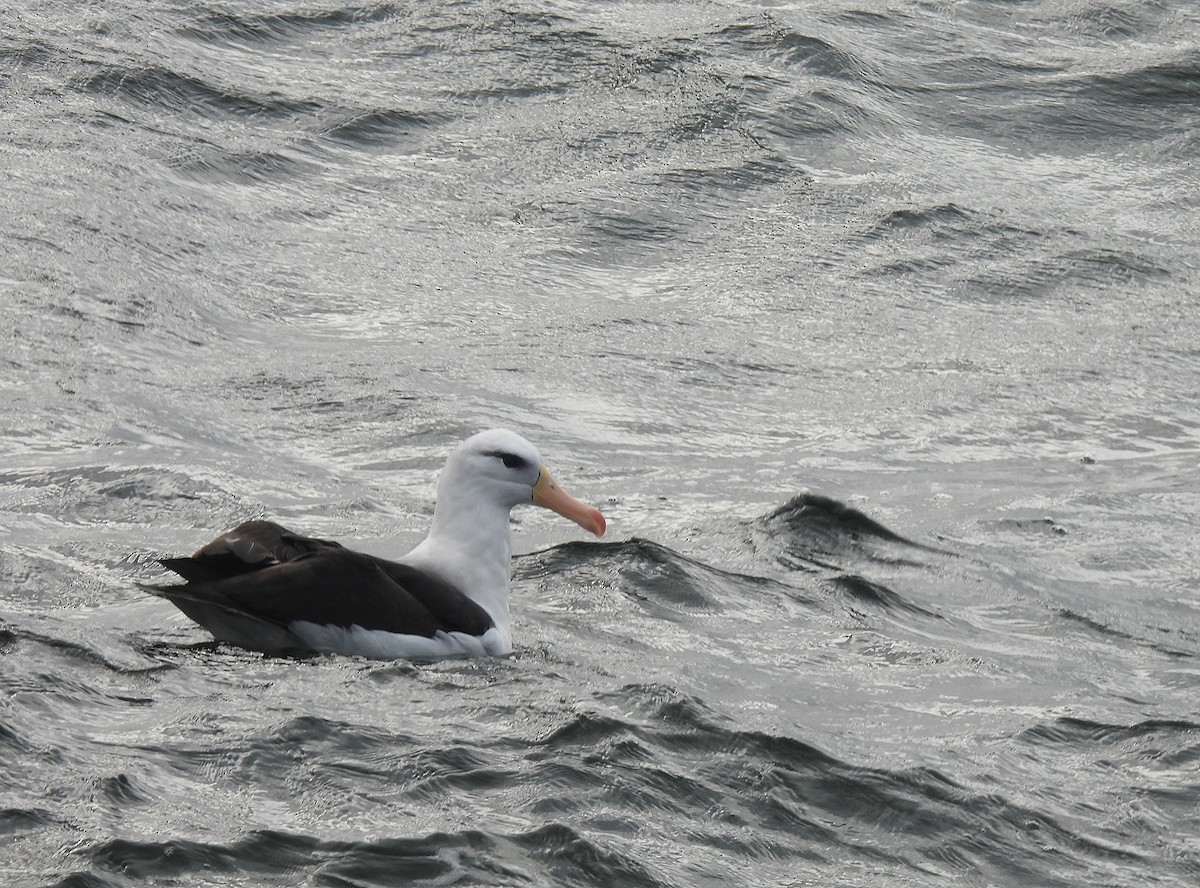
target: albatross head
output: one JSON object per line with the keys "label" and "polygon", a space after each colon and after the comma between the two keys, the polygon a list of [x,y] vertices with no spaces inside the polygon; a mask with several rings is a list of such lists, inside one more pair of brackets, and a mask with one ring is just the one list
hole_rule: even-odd
{"label": "albatross head", "polygon": [[554,481],[533,445],[513,432],[495,429],[472,436],[452,450],[439,479],[432,525],[428,537],[399,561],[435,573],[481,605],[493,618],[498,639],[496,650],[511,650],[509,606],[511,544],[509,513],[514,506],[530,502],[553,510],[600,537],[607,527],[602,513],[569,495]]}
{"label": "albatross head", "polygon": [[502,429],[494,429],[471,436],[452,451],[439,481],[437,502],[452,501],[462,508],[470,510],[469,504],[459,502],[464,495],[474,501],[475,510],[487,510],[489,506],[503,511],[506,521],[508,511],[517,505],[531,502],[560,514],[598,536],[602,536],[606,528],[605,518],[598,510],[569,495],[555,480],[532,444],[516,433]]}

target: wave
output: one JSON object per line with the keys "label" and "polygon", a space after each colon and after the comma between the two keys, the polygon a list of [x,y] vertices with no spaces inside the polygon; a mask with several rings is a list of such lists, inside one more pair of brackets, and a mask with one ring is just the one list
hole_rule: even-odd
{"label": "wave", "polygon": [[870,580],[864,577],[852,574],[845,574],[831,578],[829,582],[838,589],[844,592],[856,603],[870,606],[886,611],[905,611],[933,619],[942,620],[943,616],[914,602],[882,583]]}
{"label": "wave", "polygon": [[441,832],[413,838],[385,838],[358,842],[326,841],[312,836],[260,829],[231,844],[182,840],[152,842],[118,839],[93,845],[84,854],[98,870],[138,880],[182,877],[195,872],[271,878],[281,873],[307,873],[324,883],[353,885],[444,884],[468,881],[473,884],[500,885],[532,881],[568,885],[621,885],[654,887],[662,885],[634,855],[618,851],[568,825],[553,823],[511,834],[481,831]]}
{"label": "wave", "polygon": [[682,554],[658,543],[636,537],[616,543],[572,542],[517,559],[516,578],[520,581],[552,580],[556,583],[589,583],[600,577],[613,581],[623,596],[663,615],[720,613],[732,596],[754,594],[766,589],[783,590],[771,579],[718,568]]}
{"label": "wave", "polygon": [[279,94],[263,95],[246,89],[217,84],[209,80],[161,66],[133,67],[102,65],[93,73],[77,76],[73,83],[75,88],[102,96],[117,97],[134,104],[153,109],[157,112],[196,113],[221,116],[227,115],[274,120],[296,120],[315,114],[323,108],[317,101],[291,99]]}
{"label": "wave", "polygon": [[835,537],[851,541],[857,541],[870,538],[913,546],[917,545],[892,531],[859,510],[828,496],[805,493],[796,496],[761,519],[762,524],[773,530],[783,529],[787,534],[805,536],[818,536],[824,539]]}
{"label": "wave", "polygon": [[[572,542],[515,559],[514,585],[532,584],[542,588],[538,599],[585,616],[598,606],[595,589],[607,589],[636,605],[645,617],[680,624],[705,620],[721,614],[746,618],[784,632],[787,626],[810,621],[823,611],[850,617],[858,626],[869,609],[878,614],[906,614],[939,621],[944,617],[897,587],[896,569],[916,568],[923,573],[949,553],[908,540],[859,510],[830,497],[808,493],[796,497],[750,523],[743,550],[731,552],[737,568],[715,565],[646,539],[634,538],[617,542]],[[643,631],[655,632],[653,622],[629,620],[628,613],[613,624],[632,637]]]}
{"label": "wave", "polygon": [[222,43],[239,42],[250,46],[300,38],[307,39],[350,27],[381,23],[399,15],[400,11],[393,3],[363,5],[347,5],[309,11],[284,12],[269,14],[252,14],[229,11],[207,12],[178,29],[180,34],[205,42]]}
{"label": "wave", "polygon": [[[540,737],[501,729],[496,736],[436,740],[386,728],[303,716],[252,739],[237,770],[221,782],[264,787],[263,804],[299,778],[299,799],[281,795],[278,803],[319,806],[326,796],[358,807],[324,807],[320,817],[292,819],[290,827],[259,827],[225,836],[213,831],[205,837],[123,835],[90,841],[71,855],[86,867],[76,875],[105,883],[187,878],[198,873],[279,883],[280,878],[351,884],[450,883],[666,886],[733,877],[744,868],[819,866],[828,874],[844,874],[866,863],[895,878],[966,876],[1008,884],[1070,885],[1097,866],[1137,865],[1143,858],[1100,835],[1086,834],[1056,810],[976,788],[932,767],[890,768],[855,764],[794,736],[742,727],[692,696],[660,683],[636,683],[591,695]],[[149,789],[118,777],[99,785],[106,804],[146,804]],[[429,812],[474,810],[469,829],[429,825],[453,820]],[[49,816],[35,809],[12,814],[15,826],[37,830]],[[650,851],[666,841],[671,854]]]}
{"label": "wave", "polygon": [[36,808],[27,808],[9,807],[0,810],[0,835],[23,832],[28,829],[53,825],[57,820],[52,814],[44,809]]}
{"label": "wave", "polygon": [[151,466],[116,467],[103,465],[86,465],[60,469],[16,469],[0,472],[0,487],[16,501],[9,508],[11,512],[45,516],[63,524],[93,525],[112,522],[142,525],[152,523],[168,513],[183,511],[202,513],[211,510],[214,501],[227,498],[216,483],[194,472]]}
{"label": "wave", "polygon": [[819,570],[844,567],[852,561],[865,560],[883,564],[924,566],[920,558],[926,555],[953,555],[946,551],[905,538],[854,507],[828,496],[803,492],[755,521],[754,530],[762,548],[771,554],[779,565],[794,570]]}
{"label": "wave", "polygon": [[276,88],[256,88],[251,84],[271,77],[230,79],[217,68],[188,72],[160,64],[130,65],[92,63],[70,81],[73,88],[96,98],[106,113],[125,119],[131,108],[153,114],[143,125],[156,130],[164,114],[182,118],[197,116],[217,125],[205,128],[204,136],[176,149],[165,161],[176,171],[196,181],[241,184],[283,183],[303,176],[320,177],[329,163],[331,149],[412,153],[418,150],[430,129],[444,120],[443,116],[400,107],[360,105],[352,100],[339,100],[320,94],[317,85],[281,84]]}
{"label": "wave", "polygon": [[1116,73],[1095,75],[1079,82],[1083,95],[1099,104],[1131,110],[1140,105],[1148,104],[1153,107],[1169,108],[1181,105],[1191,110],[1200,96],[1200,52],[1190,49],[1172,58],[1143,65]]}
{"label": "wave", "polygon": [[[624,804],[641,810],[674,813],[709,811],[705,824],[694,827],[692,840],[756,861],[766,857],[834,863],[845,854],[902,870],[946,875],[968,871],[1008,881],[1020,874],[1044,884],[1070,884],[1067,874],[1086,872],[1096,858],[1139,858],[1058,823],[1054,812],[1037,809],[992,792],[981,793],[932,768],[891,769],[853,765],[796,738],[741,728],[708,710],[702,702],[661,685],[631,685],[596,698],[600,711],[584,711],[542,741],[560,767],[566,762],[587,763],[595,806]],[[1054,879],[1041,859],[1043,843],[1058,845],[1062,880]]]}
{"label": "wave", "polygon": [[1200,757],[1200,723],[1188,720],[1174,720],[1150,719],[1130,724],[1107,723],[1072,717],[1062,717],[1049,724],[1037,725],[1026,730],[1020,736],[1022,740],[1038,745],[1066,745],[1079,746],[1097,743],[1114,744],[1136,741],[1140,744],[1147,739],[1156,738],[1166,741],[1174,739],[1189,742]]}
{"label": "wave", "polygon": [[1093,618],[1067,608],[1060,608],[1057,612],[1058,616],[1071,622],[1079,624],[1102,635],[1123,640],[1138,640],[1132,635]]}
{"label": "wave", "polygon": [[832,40],[799,31],[769,13],[764,13],[754,20],[726,26],[715,33],[712,38],[727,47],[721,52],[749,53],[784,69],[793,68],[813,76],[854,83],[875,79],[879,74],[864,56],[846,47],[837,45]]}
{"label": "wave", "polygon": [[33,751],[33,747],[15,730],[0,721],[0,745],[19,752],[27,753]]}
{"label": "wave", "polygon": [[[1029,300],[1059,293],[1066,283],[1074,287],[1109,288],[1114,284],[1145,285],[1164,280],[1172,273],[1166,264],[1141,251],[1083,245],[1076,232],[1065,229],[1052,230],[1014,224],[1001,212],[976,210],[950,203],[892,209],[852,239],[854,243],[865,247],[868,256],[879,257],[867,263],[859,273],[868,277],[924,275],[941,282],[972,285],[955,287],[956,298],[981,298],[991,301]],[[970,272],[954,271],[962,268],[964,251],[968,251],[973,261]]]}
{"label": "wave", "polygon": [[334,123],[320,127],[319,134],[324,139],[354,148],[395,147],[414,132],[428,129],[440,120],[437,116],[398,109],[372,109],[347,115]]}

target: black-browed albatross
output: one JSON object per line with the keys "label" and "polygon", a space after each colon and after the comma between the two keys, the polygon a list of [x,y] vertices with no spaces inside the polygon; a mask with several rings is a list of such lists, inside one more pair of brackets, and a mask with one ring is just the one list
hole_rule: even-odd
{"label": "black-browed albatross", "polygon": [[569,495],[553,479],[533,445],[514,432],[498,429],[475,434],[452,450],[439,479],[430,533],[416,548],[395,562],[352,551],[335,542],[305,537],[268,521],[248,521],[208,543],[190,557],[161,559],[160,563],[184,579],[185,584],[145,586],[147,590],[170,601],[219,640],[266,653],[325,652],[388,659],[432,660],[453,657],[504,655],[512,653],[509,605],[511,547],[509,512],[515,506],[529,501],[552,510],[601,537],[606,528],[602,513]]}

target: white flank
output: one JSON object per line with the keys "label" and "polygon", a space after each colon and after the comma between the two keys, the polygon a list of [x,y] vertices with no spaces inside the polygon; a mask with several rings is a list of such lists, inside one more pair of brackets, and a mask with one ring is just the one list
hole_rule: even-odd
{"label": "white flank", "polygon": [[460,632],[438,632],[432,637],[394,633],[381,630],[368,630],[356,625],[349,628],[296,621],[288,626],[292,633],[309,647],[316,651],[385,660],[402,659],[419,661],[488,656],[505,656],[512,653],[511,639],[506,631],[494,626],[479,637]]}

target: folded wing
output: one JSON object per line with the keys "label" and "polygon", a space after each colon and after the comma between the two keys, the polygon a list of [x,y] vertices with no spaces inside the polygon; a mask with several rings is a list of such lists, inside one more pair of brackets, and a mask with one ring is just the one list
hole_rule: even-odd
{"label": "folded wing", "polygon": [[440,631],[483,635],[494,623],[486,611],[456,588],[437,577],[408,566],[349,550],[336,543],[305,537],[268,521],[248,521],[201,548],[190,558],[163,559],[162,565],[186,580],[185,584],[147,587],[149,591],[167,599],[220,640],[271,653],[307,648],[291,629],[298,622],[346,628],[353,627],[430,638]]}

